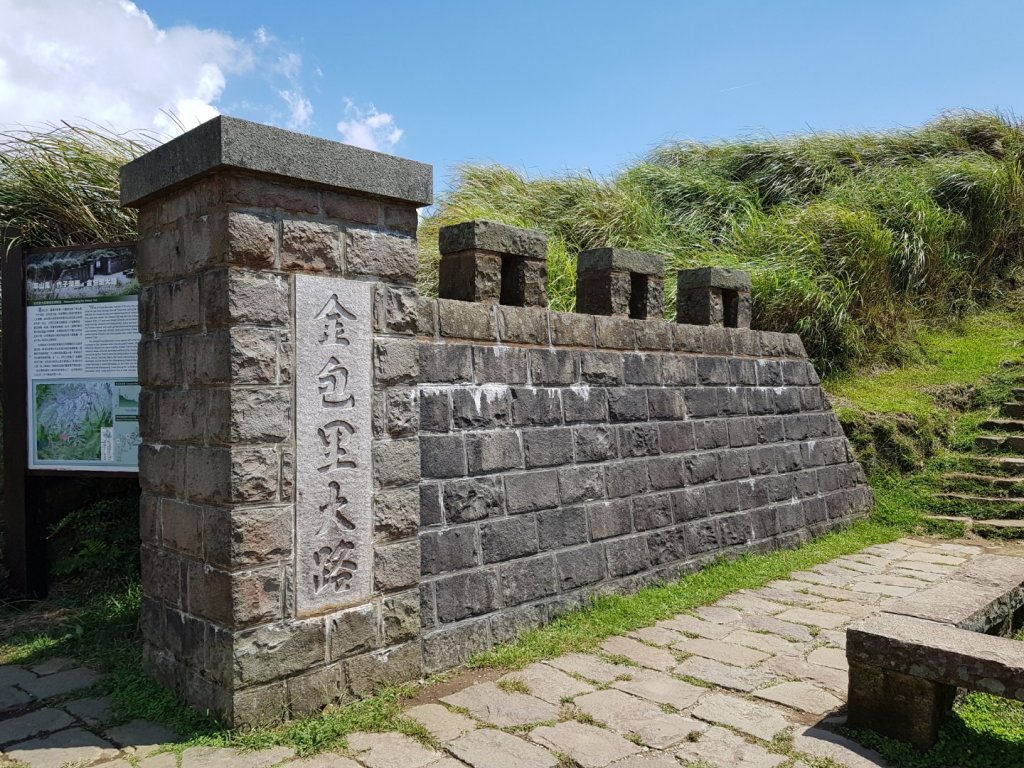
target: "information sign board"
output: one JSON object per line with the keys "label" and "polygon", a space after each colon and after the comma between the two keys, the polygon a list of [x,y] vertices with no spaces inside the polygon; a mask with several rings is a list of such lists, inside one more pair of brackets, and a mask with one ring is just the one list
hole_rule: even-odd
{"label": "information sign board", "polygon": [[28,469],[131,472],[138,469],[139,424],[138,419],[139,386],[137,370],[138,328],[138,286],[134,243],[25,252],[25,279],[27,362]]}

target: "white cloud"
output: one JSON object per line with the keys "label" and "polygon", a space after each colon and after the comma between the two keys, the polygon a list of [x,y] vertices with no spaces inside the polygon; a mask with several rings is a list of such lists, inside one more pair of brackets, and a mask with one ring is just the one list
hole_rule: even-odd
{"label": "white cloud", "polygon": [[[219,114],[217,103],[225,88],[228,76],[252,69],[255,59],[248,43],[220,32],[183,26],[161,29],[133,3],[116,0],[0,0],[0,120],[7,124],[31,124],[83,119],[112,126],[118,130],[149,129],[168,134],[179,133]],[[312,107],[286,100],[294,114],[306,114]],[[255,34],[259,41],[268,39],[264,29]]]}
{"label": "white cloud", "polygon": [[402,137],[404,131],[397,126],[391,114],[378,112],[372,104],[365,110],[356,106],[351,99],[345,99],[345,119],[337,123],[337,130],[342,134],[342,142],[371,150],[386,152],[392,149]]}
{"label": "white cloud", "polygon": [[284,100],[289,110],[289,115],[285,126],[292,130],[303,131],[309,130],[314,110],[311,101],[302,94],[301,90],[286,89],[278,91],[279,96]]}

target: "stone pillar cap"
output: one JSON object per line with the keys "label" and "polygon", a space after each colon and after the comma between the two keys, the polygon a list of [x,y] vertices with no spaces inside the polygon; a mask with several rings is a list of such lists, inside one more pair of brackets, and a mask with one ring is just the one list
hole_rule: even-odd
{"label": "stone pillar cap", "polygon": [[577,272],[605,271],[609,270],[636,273],[661,277],[665,272],[665,257],[658,254],[611,247],[603,247],[584,251],[579,254]]}
{"label": "stone pillar cap", "polygon": [[481,250],[536,259],[547,259],[547,238],[541,232],[485,220],[472,220],[442,227],[439,232],[439,251],[443,255],[469,250]]}
{"label": "stone pillar cap", "polygon": [[226,116],[218,116],[123,166],[120,172],[121,205],[128,207],[138,207],[157,194],[161,194],[215,170],[232,169],[269,175],[344,191],[424,205],[432,203],[432,166],[332,141]]}
{"label": "stone pillar cap", "polygon": [[727,290],[746,291],[752,291],[752,284],[750,273],[743,270],[729,269],[717,267],[703,267],[699,268],[679,270],[677,280],[677,285],[680,290],[685,290],[705,288],[714,288]]}

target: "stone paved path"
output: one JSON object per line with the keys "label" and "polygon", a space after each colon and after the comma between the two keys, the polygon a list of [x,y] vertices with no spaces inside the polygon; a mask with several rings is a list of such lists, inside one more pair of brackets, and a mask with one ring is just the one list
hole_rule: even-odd
{"label": "stone paved path", "polygon": [[[300,759],[284,747],[246,753],[203,747],[185,750],[179,768],[270,768],[281,764],[293,768],[551,768],[576,765],[585,768],[679,768],[688,764],[724,768],[807,768],[807,760],[824,757],[849,768],[885,765],[880,757],[833,732],[842,723],[847,681],[844,629],[848,624],[952,574],[988,550],[1024,556],[1024,545],[976,545],[932,540],[905,539],[837,559],[756,590],[736,592],[713,604],[621,637],[609,638],[595,654],[570,654],[455,691],[434,702],[410,706],[406,712],[433,733],[438,750],[396,733],[350,735],[348,753]],[[174,755],[155,752],[175,735],[157,725],[139,720],[107,728],[108,703],[101,699],[75,698],[73,692],[94,683],[98,676],[69,659],[52,659],[33,667],[0,666],[0,767],[17,761],[38,768],[93,765],[109,768],[177,768]]]}

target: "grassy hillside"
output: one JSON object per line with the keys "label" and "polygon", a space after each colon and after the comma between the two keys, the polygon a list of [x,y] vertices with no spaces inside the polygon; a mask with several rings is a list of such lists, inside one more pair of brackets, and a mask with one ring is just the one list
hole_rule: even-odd
{"label": "grassy hillside", "polygon": [[[1024,235],[1024,130],[1018,122],[992,114],[957,112],[916,130],[850,135],[830,134],[712,144],[672,143],[609,180],[581,174],[532,180],[507,167],[465,166],[421,230],[423,290],[436,291],[437,229],[470,218],[485,218],[543,230],[550,236],[550,298],[554,308],[573,309],[575,254],[589,247],[612,245],[664,253],[672,269],[711,264],[747,268],[754,276],[755,326],[798,332],[824,372],[838,371],[860,363],[903,358],[916,321],[966,313],[999,295],[1019,266]],[[667,284],[668,307],[674,306],[674,283]]]}

